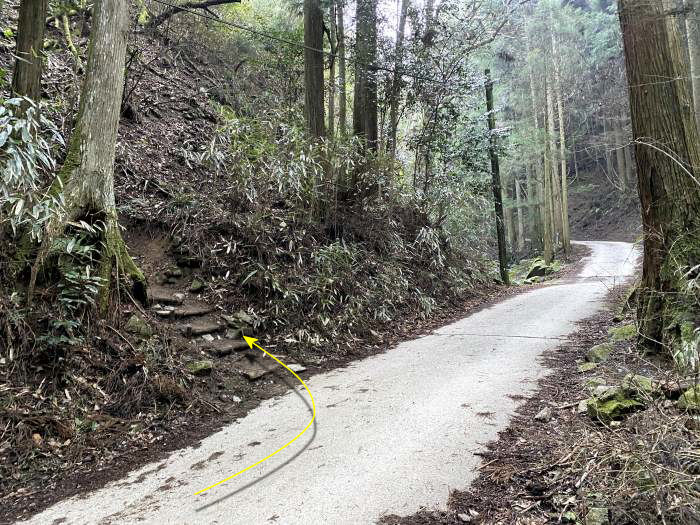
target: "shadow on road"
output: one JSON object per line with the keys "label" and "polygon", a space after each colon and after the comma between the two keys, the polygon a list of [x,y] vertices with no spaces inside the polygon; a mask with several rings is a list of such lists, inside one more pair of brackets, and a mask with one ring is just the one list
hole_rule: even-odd
{"label": "shadow on road", "polygon": [[[312,427],[312,432],[302,448],[297,451],[294,455],[278,466],[264,475],[255,479],[231,492],[222,496],[217,499],[195,509],[196,512],[201,512],[221,503],[238,494],[248,489],[284,468],[295,460],[312,444],[316,437],[318,419],[314,419]],[[290,387],[291,391],[300,398],[309,411],[309,413],[314,413],[311,405],[304,392],[300,392],[297,388],[298,384],[291,384],[291,378],[284,376],[277,369],[273,372],[285,383]]]}

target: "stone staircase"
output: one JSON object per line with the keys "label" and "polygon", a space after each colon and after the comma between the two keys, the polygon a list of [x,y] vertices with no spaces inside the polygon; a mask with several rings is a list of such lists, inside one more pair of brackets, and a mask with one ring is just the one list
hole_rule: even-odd
{"label": "stone staircase", "polygon": [[[154,332],[152,326],[156,324],[186,345],[188,352],[193,358],[187,365],[188,372],[196,376],[208,376],[216,368],[224,367],[234,369],[252,382],[280,367],[258,350],[251,350],[243,338],[243,334],[252,336],[252,318],[244,310],[228,315],[204,300],[201,293],[206,287],[198,277],[190,278],[189,272],[176,268],[155,276],[156,284],[149,286],[147,318],[135,313],[125,327],[126,331],[141,337],[150,337]],[[302,372],[306,370],[302,365],[291,363],[290,367],[296,372]]]}

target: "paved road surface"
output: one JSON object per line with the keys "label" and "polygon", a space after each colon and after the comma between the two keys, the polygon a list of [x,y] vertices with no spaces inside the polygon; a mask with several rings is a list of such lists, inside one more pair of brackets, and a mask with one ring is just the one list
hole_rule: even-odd
{"label": "paved road surface", "polygon": [[383,513],[411,514],[421,506],[444,508],[450,489],[463,488],[474,477],[480,458],[474,455],[506,425],[517,404],[507,395],[531,393],[535,382],[545,371],[537,359],[544,351],[557,345],[576,328],[573,324],[598,310],[607,289],[633,273],[636,255],[630,243],[589,242],[592,252],[579,276],[518,295],[418,339],[403,343],[386,353],[353,363],[346,368],[315,376],[308,383],[318,406],[317,425],[297,442],[267,462],[225,484],[196,497],[193,493],[234,473],[284,444],[306,424],[311,414],[301,389],[268,401],[241,420],[204,440],[199,448],[180,450],[163,463],[150,465],[88,496],[61,502],[29,521],[38,524],[128,523],[181,524],[373,524]]}

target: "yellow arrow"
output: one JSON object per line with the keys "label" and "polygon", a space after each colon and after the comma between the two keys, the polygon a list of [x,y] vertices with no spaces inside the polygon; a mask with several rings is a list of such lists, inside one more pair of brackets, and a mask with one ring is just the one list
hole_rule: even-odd
{"label": "yellow arrow", "polygon": [[272,457],[290,445],[306,432],[315,420],[316,415],[316,411],[314,399],[309,389],[303,380],[292,370],[285,364],[256,343],[258,339],[244,336],[245,341],[248,343],[251,349],[255,346],[290,372],[305,388],[310,398],[312,404],[313,412],[312,418],[303,430],[290,441],[281,447],[262,459],[240,471],[208,487],[197,492],[193,495],[199,495],[225,482],[234,478],[258,465]]}

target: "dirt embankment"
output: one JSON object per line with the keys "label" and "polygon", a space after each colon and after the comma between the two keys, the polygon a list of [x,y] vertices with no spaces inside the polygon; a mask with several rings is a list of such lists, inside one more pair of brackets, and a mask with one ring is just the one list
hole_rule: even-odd
{"label": "dirt embankment", "polygon": [[570,185],[569,200],[569,213],[572,239],[581,240],[601,240],[635,242],[641,238],[641,220],[639,202],[635,187],[623,191],[613,185],[604,175],[597,173],[583,173]]}

